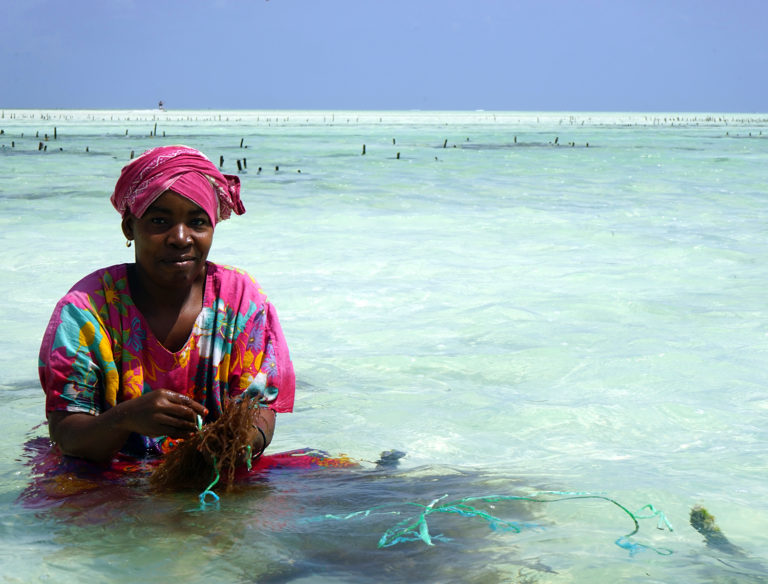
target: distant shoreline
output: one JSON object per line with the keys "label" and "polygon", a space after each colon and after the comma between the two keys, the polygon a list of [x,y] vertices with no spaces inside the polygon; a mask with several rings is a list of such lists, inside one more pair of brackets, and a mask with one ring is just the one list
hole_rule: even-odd
{"label": "distant shoreline", "polygon": [[475,115],[541,115],[545,116],[556,115],[605,115],[678,116],[749,116],[768,117],[768,112],[708,111],[658,110],[639,111],[625,110],[531,110],[439,109],[432,110],[418,109],[273,109],[267,108],[235,109],[193,108],[165,109],[150,108],[67,107],[0,107],[0,112],[112,112],[166,115],[197,113],[257,113],[270,114],[283,113],[346,114],[350,113],[367,114],[426,114],[445,113]]}

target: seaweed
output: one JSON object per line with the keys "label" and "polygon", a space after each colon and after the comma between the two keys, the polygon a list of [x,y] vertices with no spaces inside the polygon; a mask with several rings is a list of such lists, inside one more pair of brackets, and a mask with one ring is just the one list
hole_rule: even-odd
{"label": "seaweed", "polygon": [[704,507],[697,505],[692,508],[690,515],[690,523],[692,527],[702,535],[703,535],[708,546],[730,554],[739,556],[743,554],[742,550],[729,541],[715,521],[715,517],[708,512]]}
{"label": "seaweed", "polygon": [[260,413],[256,400],[247,395],[241,399],[230,401],[225,408],[224,413],[214,422],[204,425],[195,433],[170,451],[149,478],[150,485],[159,491],[196,490],[204,489],[216,476],[229,492],[234,484],[236,469],[249,462],[253,430]]}

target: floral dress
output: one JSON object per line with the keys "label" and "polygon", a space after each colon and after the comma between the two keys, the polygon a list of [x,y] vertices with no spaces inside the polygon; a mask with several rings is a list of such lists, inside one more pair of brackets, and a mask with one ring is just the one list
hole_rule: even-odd
{"label": "floral dress", "polygon": [[[127,275],[127,263],[95,271],[78,282],[57,304],[43,338],[39,361],[39,375],[46,397],[46,411],[80,412],[97,415],[117,403],[137,397],[154,389],[169,389],[189,396],[208,408],[210,420],[222,414],[222,404],[245,391],[259,396],[262,403],[278,412],[292,412],[295,387],[295,377],[287,346],[276,312],[254,279],[243,271],[208,262],[203,305],[186,343],[179,351],[171,352],[157,340],[132,300]],[[124,450],[131,453],[158,453],[164,450],[165,440],[133,435]]]}

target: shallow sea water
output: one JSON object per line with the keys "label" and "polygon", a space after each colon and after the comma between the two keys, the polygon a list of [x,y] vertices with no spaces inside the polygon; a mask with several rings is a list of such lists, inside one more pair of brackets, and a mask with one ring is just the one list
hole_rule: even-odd
{"label": "shallow sea water", "polygon": [[[768,276],[768,115],[463,112],[285,112],[4,110],[0,115],[0,294],[3,431],[0,443],[0,575],[5,581],[212,582],[768,582],[768,423],[768,301],[764,289]],[[142,482],[37,508],[18,498],[39,480],[24,444],[47,433],[36,371],[38,344],[54,304],[78,278],[101,266],[132,260],[108,199],[122,165],[148,147],[175,142],[198,147],[232,174],[246,160],[241,176],[246,214],[218,226],[210,259],[246,269],[255,276],[278,309],[297,372],[296,412],[280,416],[272,452],[310,447],[360,460],[360,468],[273,473],[262,482],[223,497],[218,509],[201,509],[195,494],[156,495]],[[434,546],[418,540],[378,549],[382,534],[426,505],[482,496],[559,498],[543,492],[583,494],[557,503],[506,499],[473,505],[518,528],[456,513],[431,513],[427,518]],[[713,549],[688,524],[688,513],[695,504],[705,505],[741,555]],[[657,529],[658,516],[641,520],[629,544],[620,538],[636,528],[630,515],[611,501],[634,513],[649,503],[662,512],[674,530]],[[373,461],[390,448],[407,452],[397,468],[377,469]],[[377,507],[369,516],[337,518]]]}

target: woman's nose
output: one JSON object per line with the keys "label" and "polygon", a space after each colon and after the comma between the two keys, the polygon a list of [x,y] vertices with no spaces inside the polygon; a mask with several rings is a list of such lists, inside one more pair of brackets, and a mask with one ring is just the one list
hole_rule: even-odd
{"label": "woman's nose", "polygon": [[175,224],[170,230],[168,240],[171,245],[182,246],[188,246],[191,242],[191,238],[189,230],[183,223]]}

